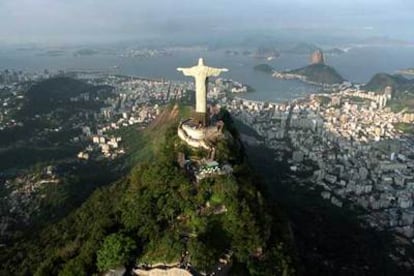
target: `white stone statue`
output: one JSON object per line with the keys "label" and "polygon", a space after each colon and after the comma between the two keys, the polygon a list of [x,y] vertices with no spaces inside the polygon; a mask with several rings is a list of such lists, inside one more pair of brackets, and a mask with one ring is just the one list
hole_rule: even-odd
{"label": "white stone statue", "polygon": [[206,104],[207,98],[207,85],[208,77],[215,77],[219,76],[221,72],[226,72],[229,70],[225,68],[216,68],[205,66],[202,58],[199,58],[198,65],[188,68],[177,68],[177,70],[182,72],[186,76],[191,76],[195,78],[196,96],[196,113],[206,113],[207,103]]}

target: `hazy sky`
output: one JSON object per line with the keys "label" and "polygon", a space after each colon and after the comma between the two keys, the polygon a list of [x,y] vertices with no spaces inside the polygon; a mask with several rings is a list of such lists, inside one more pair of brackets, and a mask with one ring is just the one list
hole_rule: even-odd
{"label": "hazy sky", "polygon": [[154,37],[166,35],[199,34],[205,32],[210,34],[232,32],[262,30],[270,31],[283,29],[296,30],[313,30],[330,33],[340,32],[348,34],[360,34],[368,36],[385,36],[414,41],[414,0],[250,0],[113,0],[0,0],[0,43],[38,42],[53,43],[92,41],[113,41],[121,39],[138,39],[149,36]]}

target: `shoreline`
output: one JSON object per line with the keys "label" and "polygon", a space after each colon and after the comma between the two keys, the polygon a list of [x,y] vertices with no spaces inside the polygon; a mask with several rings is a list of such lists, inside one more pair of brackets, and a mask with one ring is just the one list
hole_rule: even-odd
{"label": "shoreline", "polygon": [[307,77],[302,75],[290,73],[281,71],[283,72],[276,71],[274,70],[271,74],[272,77],[277,79],[286,80],[298,80],[304,83],[312,85],[319,86],[325,88],[332,88],[337,87],[342,84],[341,83],[329,84],[325,83],[321,83],[308,80]]}
{"label": "shoreline", "polygon": [[414,76],[414,67],[413,69],[409,68],[411,69],[406,69],[398,70],[397,73],[400,74],[405,75]]}

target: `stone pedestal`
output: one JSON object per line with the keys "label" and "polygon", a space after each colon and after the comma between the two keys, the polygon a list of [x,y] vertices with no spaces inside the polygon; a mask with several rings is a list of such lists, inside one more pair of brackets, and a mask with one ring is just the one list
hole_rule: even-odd
{"label": "stone pedestal", "polygon": [[208,125],[208,120],[207,113],[202,113],[194,111],[192,115],[193,120],[194,124],[199,125],[201,123],[202,126],[204,127]]}

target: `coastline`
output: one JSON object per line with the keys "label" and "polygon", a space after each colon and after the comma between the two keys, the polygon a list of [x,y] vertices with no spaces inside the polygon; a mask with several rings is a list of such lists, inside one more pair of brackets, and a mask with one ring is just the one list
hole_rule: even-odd
{"label": "coastline", "polygon": [[274,78],[282,80],[298,80],[306,84],[318,86],[325,88],[333,88],[337,87],[343,83],[337,83],[331,84],[313,81],[309,80],[307,76],[300,74],[293,73],[290,71],[277,71],[273,68],[270,66],[266,64],[255,65],[254,70],[256,71],[270,75]]}
{"label": "coastline", "polygon": [[324,88],[332,88],[337,87],[342,84],[339,83],[335,84],[331,84],[316,82],[308,80],[307,77],[302,75],[285,72],[273,71],[271,75],[274,78],[285,80],[299,80],[307,84],[318,86],[320,86]]}
{"label": "coastline", "polygon": [[411,69],[406,69],[398,70],[397,73],[400,74],[405,75],[414,76],[414,68],[409,68]]}

